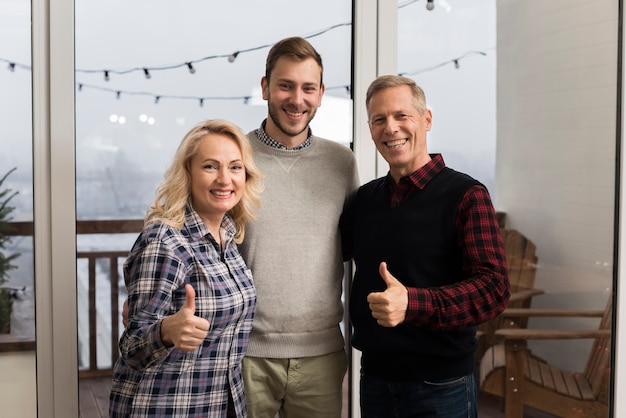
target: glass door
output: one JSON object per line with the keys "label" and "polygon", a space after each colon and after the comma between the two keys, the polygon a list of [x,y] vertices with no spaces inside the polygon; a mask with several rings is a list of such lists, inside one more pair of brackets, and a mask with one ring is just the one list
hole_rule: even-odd
{"label": "glass door", "polygon": [[4,150],[0,155],[0,367],[3,371],[0,380],[0,402],[3,416],[10,417],[36,416],[37,406],[35,339],[35,275],[33,257],[33,191],[31,53],[31,3],[27,0],[0,0],[0,102],[0,147]]}
{"label": "glass door", "polygon": [[148,0],[136,2],[118,1],[100,3],[78,0],[76,4],[76,165],[78,336],[81,411],[96,410],[106,416],[101,400],[95,401],[89,381],[110,385],[111,369],[117,355],[117,342],[122,331],[121,308],[126,296],[122,270],[122,264],[143,226],[143,218],[155,195],[155,190],[183,135],[194,125],[205,119],[221,118],[235,123],[246,132],[256,129],[267,116],[267,103],[261,95],[261,79],[265,71],[265,59],[270,47],[282,38],[298,35],[309,40],[322,56],[326,89],[321,106],[311,124],[314,134],[350,146],[352,139],[351,84],[351,1],[322,1],[304,11],[286,0],[221,2],[193,1],[182,6],[163,1]]}

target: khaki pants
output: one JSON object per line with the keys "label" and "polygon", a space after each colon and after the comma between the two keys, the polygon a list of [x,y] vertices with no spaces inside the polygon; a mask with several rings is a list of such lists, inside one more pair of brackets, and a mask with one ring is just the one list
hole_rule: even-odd
{"label": "khaki pants", "polygon": [[275,418],[277,412],[281,418],[340,418],[342,405],[342,381],[347,369],[347,357],[345,351],[340,351],[323,356],[289,359],[272,359],[249,357],[244,358],[242,365],[248,415],[251,418]]}

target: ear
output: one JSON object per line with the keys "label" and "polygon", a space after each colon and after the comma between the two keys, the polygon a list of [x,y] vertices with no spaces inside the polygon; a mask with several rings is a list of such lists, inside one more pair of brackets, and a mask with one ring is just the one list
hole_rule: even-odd
{"label": "ear", "polygon": [[430,109],[428,108],[427,107],[425,114],[426,127],[426,131],[430,131],[432,126],[432,113]]}
{"label": "ear", "polygon": [[261,80],[262,93],[262,97],[264,100],[268,100],[269,96],[269,83],[266,77],[264,75]]}
{"label": "ear", "polygon": [[322,104],[322,100],[325,90],[325,86],[322,82],[321,88],[320,86],[320,91],[318,107],[320,107]]}

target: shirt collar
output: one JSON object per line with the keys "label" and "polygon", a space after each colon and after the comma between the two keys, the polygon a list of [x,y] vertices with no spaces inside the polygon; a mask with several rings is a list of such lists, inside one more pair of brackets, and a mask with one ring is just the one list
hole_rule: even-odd
{"label": "shirt collar", "polygon": [[308,134],[306,140],[301,144],[295,147],[290,149],[283,144],[276,140],[270,137],[265,131],[267,119],[265,119],[260,126],[255,132],[260,141],[269,146],[274,148],[288,150],[298,150],[306,148],[310,146],[312,141],[312,130],[309,126],[308,130]]}
{"label": "shirt collar", "polygon": [[[205,236],[211,233],[199,215],[190,203],[187,203],[185,214],[185,226],[191,235]],[[232,236],[235,234],[236,230],[235,224],[230,214],[231,213],[226,213],[222,221],[220,228],[226,231],[227,235]]]}
{"label": "shirt collar", "polygon": [[[411,182],[415,188],[422,189],[426,186],[426,184],[445,168],[445,163],[441,154],[430,154],[431,160],[419,169],[408,176],[402,177],[399,182]],[[385,182],[391,185],[395,184],[394,180],[388,172]]]}

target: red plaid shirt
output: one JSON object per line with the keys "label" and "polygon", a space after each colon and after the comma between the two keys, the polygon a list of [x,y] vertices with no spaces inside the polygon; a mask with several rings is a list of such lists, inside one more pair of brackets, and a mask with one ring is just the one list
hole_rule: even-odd
{"label": "red plaid shirt", "polygon": [[[473,186],[465,194],[460,204],[456,221],[458,244],[463,254],[463,270],[468,272],[469,279],[452,285],[433,288],[407,288],[409,302],[405,322],[425,326],[450,329],[475,325],[489,320],[504,309],[508,300],[509,289],[507,268],[503,245],[499,231],[496,214],[487,190],[482,186]],[[421,189],[446,166],[441,154],[433,154],[430,162],[411,175],[403,178],[397,185],[389,175],[386,182],[390,192],[390,205],[395,208],[408,199],[417,189]]]}

